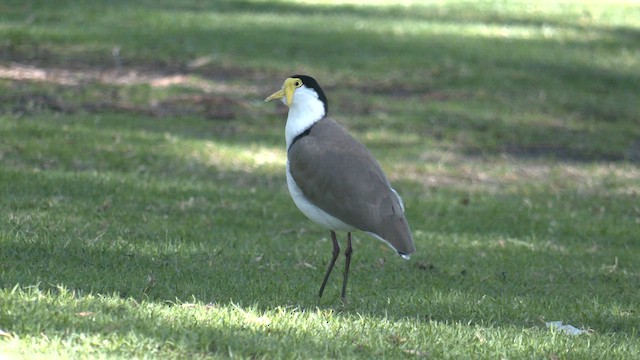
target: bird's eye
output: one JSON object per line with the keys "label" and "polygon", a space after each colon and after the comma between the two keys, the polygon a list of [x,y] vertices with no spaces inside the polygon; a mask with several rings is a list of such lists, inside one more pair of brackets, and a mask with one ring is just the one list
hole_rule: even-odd
{"label": "bird's eye", "polygon": [[295,81],[294,84],[296,87],[300,87],[302,85],[300,81]]}

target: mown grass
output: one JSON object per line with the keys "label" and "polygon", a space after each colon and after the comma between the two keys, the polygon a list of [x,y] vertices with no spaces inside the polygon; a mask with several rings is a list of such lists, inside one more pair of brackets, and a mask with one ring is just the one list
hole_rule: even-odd
{"label": "mown grass", "polygon": [[[594,2],[537,3],[449,1],[426,5],[396,6],[378,2],[375,6],[249,1],[112,1],[34,2],[10,1],[0,9],[0,207],[0,354],[12,358],[116,357],[373,358],[635,358],[640,352],[638,336],[640,192],[639,64],[640,7],[623,1],[605,5]],[[356,234],[347,305],[339,303],[339,275],[334,275],[321,302],[316,295],[331,249],[327,232],[302,217],[288,197],[284,178],[283,109],[261,101],[289,75],[302,72],[314,75],[328,92],[332,114],[372,149],[404,197],[418,252],[406,263],[377,241]],[[544,321],[560,320],[591,331],[575,338],[545,328]]]}

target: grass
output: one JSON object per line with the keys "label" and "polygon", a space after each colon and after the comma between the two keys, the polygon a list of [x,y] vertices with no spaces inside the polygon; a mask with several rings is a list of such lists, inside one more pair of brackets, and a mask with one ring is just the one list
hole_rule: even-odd
{"label": "grass", "polygon": [[[39,2],[9,1],[0,7],[0,283],[0,356],[11,358],[553,358],[636,358],[640,352],[638,302],[640,201],[639,61],[640,7],[624,0],[604,5],[591,1],[522,3],[506,1],[413,3],[404,7],[380,0],[373,5],[246,1],[99,1]],[[418,252],[406,263],[374,239],[356,233],[347,305],[339,303],[339,270],[319,303],[316,295],[331,251],[328,232],[306,220],[292,204],[284,182],[284,108],[262,102],[289,74],[304,72],[316,76],[329,95],[330,111],[374,152],[405,200]],[[558,320],[591,331],[575,338],[546,328],[544,322]]]}

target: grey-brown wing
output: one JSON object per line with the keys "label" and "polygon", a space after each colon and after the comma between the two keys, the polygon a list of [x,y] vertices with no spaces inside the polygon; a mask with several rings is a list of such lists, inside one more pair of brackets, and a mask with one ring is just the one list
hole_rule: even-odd
{"label": "grey-brown wing", "polygon": [[292,145],[288,152],[290,171],[297,184],[308,199],[326,212],[348,224],[361,230],[375,234],[390,243],[397,251],[407,254],[414,252],[413,242],[399,199],[392,189],[382,169],[369,150],[347,133],[343,128],[330,118],[325,118],[314,125],[308,135],[301,138]]}

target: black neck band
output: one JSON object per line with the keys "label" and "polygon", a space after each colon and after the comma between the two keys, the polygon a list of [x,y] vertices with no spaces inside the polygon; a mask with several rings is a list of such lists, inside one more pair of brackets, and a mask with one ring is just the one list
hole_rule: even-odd
{"label": "black neck band", "polygon": [[303,137],[304,137],[310,134],[311,129],[315,124],[315,123],[312,125],[303,132],[297,135],[293,140],[289,146],[289,149],[299,140]]}

